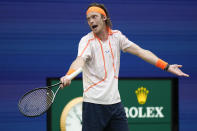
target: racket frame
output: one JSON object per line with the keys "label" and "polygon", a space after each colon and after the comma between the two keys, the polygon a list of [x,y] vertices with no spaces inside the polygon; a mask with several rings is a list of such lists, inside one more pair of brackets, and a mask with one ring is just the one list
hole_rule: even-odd
{"label": "racket frame", "polygon": [[[53,85],[41,88],[36,88],[24,94],[20,99],[18,103],[19,110],[24,116],[29,117],[36,117],[41,115],[48,111],[49,108],[50,108],[54,101],[56,95],[60,88],[60,85],[58,88],[55,93],[54,93],[52,89],[49,88],[54,87],[63,83],[59,82],[55,84],[53,84]],[[44,111],[38,115],[34,115],[32,116],[24,114],[21,110],[20,106],[19,106],[24,97],[32,92],[36,91],[34,90],[39,90],[40,89],[45,89],[50,90],[53,94],[53,98],[51,103],[50,106],[48,106],[48,108]],[[80,73],[82,72],[82,67],[78,68],[77,70],[67,77],[67,79],[71,80],[75,77]]]}
{"label": "racket frame", "polygon": [[[60,82],[58,83],[57,83],[53,85],[41,88],[36,88],[32,90],[31,90],[23,95],[20,99],[18,103],[18,106],[19,110],[24,116],[29,117],[35,117],[40,116],[46,112],[47,112],[49,108],[50,108],[54,101],[56,95],[60,88],[59,86],[55,93],[54,92],[51,88],[50,90],[50,87],[54,87],[61,84],[61,82]],[[19,106],[24,97],[29,94],[37,90],[41,90],[39,89],[46,89],[50,91],[51,93],[52,91],[53,96],[51,104],[49,105],[47,109],[38,115],[32,115],[34,116],[30,115],[27,115],[24,113],[23,112],[20,107],[21,106]]]}

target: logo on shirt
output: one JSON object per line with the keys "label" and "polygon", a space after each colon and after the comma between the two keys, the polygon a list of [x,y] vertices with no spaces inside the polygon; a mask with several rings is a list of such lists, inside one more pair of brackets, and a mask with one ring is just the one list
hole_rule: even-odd
{"label": "logo on shirt", "polygon": [[107,50],[106,49],[105,53],[109,53],[111,51]]}

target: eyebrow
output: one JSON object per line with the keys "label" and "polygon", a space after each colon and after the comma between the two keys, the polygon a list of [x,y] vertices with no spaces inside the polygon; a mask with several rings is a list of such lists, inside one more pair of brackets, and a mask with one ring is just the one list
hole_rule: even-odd
{"label": "eyebrow", "polygon": [[97,14],[93,14],[89,17],[86,17],[87,19],[94,16],[99,16]]}

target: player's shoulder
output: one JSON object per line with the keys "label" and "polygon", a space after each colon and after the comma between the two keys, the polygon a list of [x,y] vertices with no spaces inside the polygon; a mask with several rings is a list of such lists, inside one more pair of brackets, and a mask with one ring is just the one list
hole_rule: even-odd
{"label": "player's shoulder", "polygon": [[93,40],[95,38],[93,32],[89,32],[88,34],[84,35],[81,39],[81,41],[86,41]]}
{"label": "player's shoulder", "polygon": [[118,37],[122,35],[122,32],[119,30],[111,30],[111,34],[116,37]]}
{"label": "player's shoulder", "polygon": [[116,34],[121,33],[120,30],[114,29],[110,31],[113,33],[111,34]]}

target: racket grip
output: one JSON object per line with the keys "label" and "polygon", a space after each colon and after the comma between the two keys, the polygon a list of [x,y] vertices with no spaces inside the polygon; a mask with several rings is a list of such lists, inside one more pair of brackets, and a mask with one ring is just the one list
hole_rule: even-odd
{"label": "racket grip", "polygon": [[76,70],[76,71],[69,75],[68,74],[66,78],[70,80],[71,80],[75,77],[82,72],[82,68],[80,66],[80,68]]}

